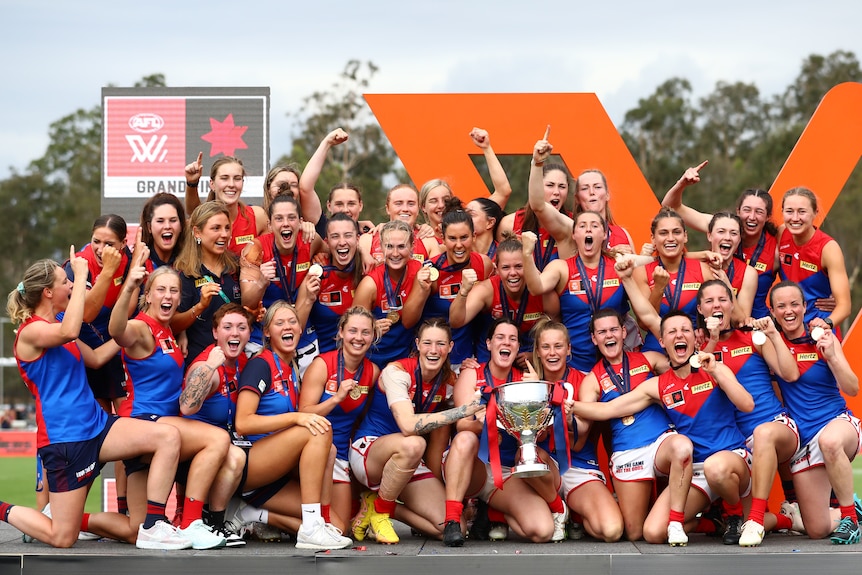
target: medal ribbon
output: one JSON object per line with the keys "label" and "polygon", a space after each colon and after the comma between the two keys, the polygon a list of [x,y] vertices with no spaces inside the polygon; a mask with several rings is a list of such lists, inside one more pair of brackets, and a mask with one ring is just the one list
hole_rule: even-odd
{"label": "medal ribbon", "polygon": [[529,298],[529,293],[527,289],[523,290],[516,315],[512,317],[507,293],[503,286],[503,282],[502,278],[498,285],[498,292],[501,305],[501,310],[504,315],[510,317],[519,327],[522,324]]}
{"label": "medal ribbon", "polygon": [[[502,468],[500,458],[497,421],[497,416],[496,395],[493,390],[495,386],[493,378],[488,363],[484,367],[485,385],[482,390],[482,394],[489,394],[489,398],[486,407],[486,414],[485,423],[487,430],[487,435],[489,459],[495,486],[499,489],[503,487]],[[511,382],[513,376],[510,368],[507,378],[506,383]]]}
{"label": "medal ribbon", "polygon": [[417,358],[417,364],[414,373],[414,380],[416,383],[416,387],[413,398],[413,401],[415,413],[428,413],[439,390],[442,383],[442,370],[438,373],[433,382],[430,390],[427,396],[423,393],[424,387],[424,382],[422,377],[421,366]]}
{"label": "medal ribbon", "polygon": [[389,269],[386,265],[384,268],[384,285],[388,306],[390,310],[398,310],[397,303],[397,297],[401,290],[401,286],[405,276],[407,275],[407,270],[405,266],[404,272],[393,290],[392,283],[389,273]]}
{"label": "medal ribbon", "polygon": [[618,392],[622,394],[628,393],[631,389],[630,373],[629,360],[628,356],[624,351],[622,362],[621,374],[617,374],[613,369],[610,363],[604,357],[602,360],[603,365],[606,372],[610,378]]}
{"label": "medal ribbon", "polygon": [[295,304],[298,290],[296,283],[297,251],[297,245],[294,246],[290,269],[290,277],[288,281],[285,270],[281,260],[281,256],[274,238],[273,239],[273,248],[274,258],[279,279],[282,285],[283,292],[288,303]]}
{"label": "medal ribbon", "polygon": [[285,380],[278,353],[272,352],[278,373],[279,377],[282,381],[282,385],[287,387],[288,391],[288,400],[291,408],[290,412],[294,412],[297,411],[299,390],[299,386],[294,377],[294,372],[292,364],[286,381]]}
{"label": "medal ribbon", "polygon": [[443,265],[448,259],[447,253],[442,254],[433,261],[433,266],[442,272],[451,273],[465,269],[470,263],[469,257],[465,262],[448,265]]}
{"label": "medal ribbon", "polygon": [[[671,311],[679,309],[679,304],[682,294],[682,288],[684,283],[686,267],[686,260],[684,256],[680,262],[676,278],[677,284],[672,294],[670,288],[670,280],[664,291],[664,296],[669,305]],[[659,266],[664,267],[663,261],[659,258]]]}
{"label": "medal ribbon", "polygon": [[597,277],[595,293],[593,292],[590,279],[588,275],[586,267],[579,255],[577,255],[575,261],[587,299],[589,305],[593,313],[597,312],[601,307],[605,268],[605,261],[603,256],[600,257],[597,273]]}
{"label": "medal ribbon", "polygon": [[[343,354],[343,350],[339,350],[337,356],[337,382],[339,386],[343,382],[345,378],[344,376],[346,371],[344,358]],[[361,393],[360,383],[363,373],[365,365],[364,359],[362,360],[353,377]]]}

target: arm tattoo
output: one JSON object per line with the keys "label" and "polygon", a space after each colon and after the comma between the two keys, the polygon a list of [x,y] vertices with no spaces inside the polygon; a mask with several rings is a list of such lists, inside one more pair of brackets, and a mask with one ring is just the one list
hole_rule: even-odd
{"label": "arm tattoo", "polygon": [[180,405],[184,405],[191,409],[199,409],[203,402],[210,393],[212,375],[216,370],[205,364],[203,367],[198,367],[193,370],[187,375],[185,387],[180,396]]}
{"label": "arm tattoo", "polygon": [[455,422],[467,416],[467,411],[468,405],[452,408],[439,413],[425,414],[419,415],[414,426],[414,432],[418,435],[422,435],[441,427]]}

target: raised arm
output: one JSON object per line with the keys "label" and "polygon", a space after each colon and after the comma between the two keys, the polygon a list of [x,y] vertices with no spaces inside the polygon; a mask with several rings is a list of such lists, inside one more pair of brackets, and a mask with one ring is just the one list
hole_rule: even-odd
{"label": "raised arm", "polygon": [[300,203],[304,220],[317,223],[322,215],[322,208],[320,200],[314,188],[323,168],[330,149],[347,141],[349,136],[342,128],[336,128],[323,139],[303,170],[299,182]]}
{"label": "raised arm", "polygon": [[197,159],[186,166],[185,169],[186,187],[185,192],[185,206],[186,214],[191,214],[201,203],[198,193],[199,182],[202,176],[203,170],[203,153],[199,152]]}
{"label": "raised arm", "polygon": [[545,200],[543,165],[550,155],[553,147],[548,141],[551,126],[547,126],[543,139],[536,142],[533,152],[529,181],[529,205],[538,218],[541,225],[546,228],[558,243],[563,243],[570,240],[572,234],[573,220]]}
{"label": "raised arm", "polygon": [[462,277],[458,294],[452,301],[449,310],[449,322],[452,328],[458,328],[462,327],[471,321],[487,307],[487,296],[491,295],[490,279],[477,282],[477,275],[474,269],[466,268],[462,272]]}
{"label": "raised arm", "polygon": [[619,260],[615,265],[615,269],[619,276],[630,302],[631,306],[640,322],[658,339],[660,336],[660,324],[661,318],[649,300],[644,294],[640,286],[634,276],[635,273],[643,273],[643,268],[634,268],[634,261],[629,258]]}
{"label": "raised arm", "polygon": [[784,380],[790,382],[796,381],[800,376],[799,367],[794,356],[790,351],[781,335],[776,328],[771,317],[757,318],[751,322],[752,326],[762,331],[768,340],[761,346],[756,346],[771,370]]}
{"label": "raised arm", "polygon": [[681,177],[666,193],[662,201],[662,206],[670,208],[676,211],[680,215],[687,226],[698,231],[706,232],[712,217],[710,214],[705,214],[687,206],[682,203],[682,195],[685,188],[690,185],[697,184],[700,180],[699,171],[708,164],[708,159],[695,167],[688,168]]}
{"label": "raised arm", "polygon": [[482,150],[486,161],[494,190],[490,197],[490,199],[499,205],[501,209],[505,209],[512,192],[511,186],[507,176],[498,158],[491,147],[489,135],[487,131],[480,128],[474,127],[469,134],[474,144]]}
{"label": "raised arm", "polygon": [[[139,288],[147,274],[146,268],[142,265],[131,268],[110,316],[108,328],[109,333],[119,345],[125,348],[133,348],[145,338],[146,334],[150,334],[150,343],[152,343],[152,336],[145,323],[138,321],[129,321],[127,310],[130,306],[130,302],[134,300],[139,292]],[[142,357],[142,355],[132,351],[133,357]]]}
{"label": "raised arm", "polygon": [[524,264],[524,277],[527,288],[532,295],[541,295],[559,289],[560,283],[565,281],[564,272],[566,265],[564,260],[552,260],[541,273],[536,266],[533,257],[533,251],[537,242],[537,238],[534,232],[523,232],[522,237],[522,248]]}

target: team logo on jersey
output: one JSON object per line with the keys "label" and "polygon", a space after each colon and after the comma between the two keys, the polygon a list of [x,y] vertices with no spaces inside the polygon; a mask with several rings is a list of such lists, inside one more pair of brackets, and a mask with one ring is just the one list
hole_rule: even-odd
{"label": "team logo on jersey", "polygon": [[606,374],[601,377],[600,384],[604,392],[610,392],[616,389],[614,384]]}
{"label": "team logo on jersey", "polygon": [[807,271],[814,273],[815,273],[819,270],[818,266],[812,263],[804,261],[800,261],[800,268]]}
{"label": "team logo on jersey", "polygon": [[703,383],[698,384],[691,387],[691,393],[696,394],[712,390],[713,389],[713,385],[712,381],[708,381]]}
{"label": "team logo on jersey", "polygon": [[323,305],[328,306],[336,306],[342,303],[341,293],[338,291],[332,291],[334,292],[321,293],[319,298],[319,302]]}
{"label": "team logo on jersey", "polygon": [[402,298],[400,294],[396,297],[396,301],[395,305],[390,308],[388,301],[388,298],[384,297],[381,303],[381,310],[385,312],[391,309],[397,310],[401,310],[403,306]]}
{"label": "team logo on jersey", "polygon": [[664,394],[662,397],[663,401],[668,409],[673,409],[681,406],[685,404],[685,398],[683,393],[680,389],[680,391],[675,391],[669,394]]}
{"label": "team logo on jersey", "polygon": [[570,280],[569,282],[568,289],[570,293],[579,293],[584,291],[582,287],[582,282],[579,280]]}
{"label": "team logo on jersey", "polygon": [[731,357],[736,357],[742,355],[752,355],[752,346],[744,346],[744,347],[733,349],[730,353]]}
{"label": "team logo on jersey", "polygon": [[460,284],[454,284],[450,285],[441,285],[439,288],[439,295],[441,298],[450,299],[455,297],[459,293],[460,289]]}

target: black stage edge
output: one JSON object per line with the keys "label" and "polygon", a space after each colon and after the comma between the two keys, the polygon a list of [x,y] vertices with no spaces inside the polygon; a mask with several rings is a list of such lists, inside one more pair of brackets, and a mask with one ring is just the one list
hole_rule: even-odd
{"label": "black stage edge", "polygon": [[760,547],[747,549],[722,545],[719,539],[694,534],[686,548],[624,542],[608,544],[589,539],[541,545],[515,540],[497,543],[468,541],[464,548],[447,548],[438,541],[410,536],[409,531],[399,525],[400,545],[385,546],[370,542],[355,543],[358,548],[326,553],[296,550],[292,542],[271,543],[251,542],[244,548],[207,551],[145,551],[112,541],[78,542],[72,549],[58,550],[39,543],[23,544],[19,531],[0,523],[0,575],[170,575],[174,574],[239,575],[315,574],[386,575],[393,574],[436,575],[478,572],[499,575],[543,575],[551,573],[617,575],[672,575],[684,573],[734,575],[753,573],[758,575],[859,574],[862,569],[862,545],[835,546],[826,541],[811,541],[807,537],[777,534],[768,536]]}

